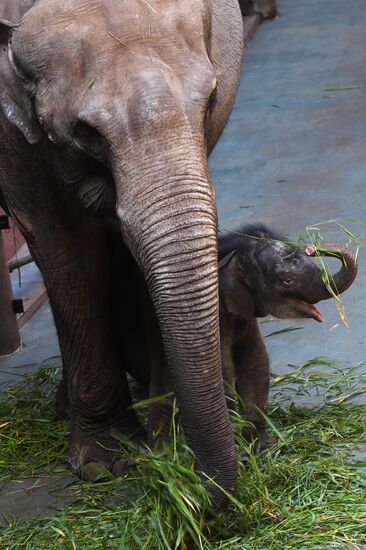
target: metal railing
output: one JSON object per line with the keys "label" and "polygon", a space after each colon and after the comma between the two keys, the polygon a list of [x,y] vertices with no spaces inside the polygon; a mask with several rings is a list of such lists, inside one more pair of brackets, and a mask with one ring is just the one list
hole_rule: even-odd
{"label": "metal railing", "polygon": [[[8,355],[19,349],[21,342],[16,316],[14,309],[14,305],[8,264],[6,263],[4,242],[1,230],[0,231],[0,356]],[[6,229],[4,222],[4,217],[2,217],[2,228]]]}

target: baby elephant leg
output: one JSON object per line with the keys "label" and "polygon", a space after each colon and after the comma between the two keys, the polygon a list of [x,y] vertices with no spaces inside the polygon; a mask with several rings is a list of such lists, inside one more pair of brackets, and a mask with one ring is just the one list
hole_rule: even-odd
{"label": "baby elephant leg", "polygon": [[227,407],[229,411],[237,411],[236,402],[235,366],[232,352],[233,344],[233,337],[232,339],[233,328],[230,323],[221,323],[220,329],[221,331],[221,342],[222,364],[222,371]]}
{"label": "baby elephant leg", "polygon": [[237,334],[233,350],[236,373],[236,387],[239,398],[240,408],[244,416],[254,427],[245,429],[243,435],[250,441],[257,440],[257,446],[261,449],[267,448],[274,444],[276,440],[269,435],[266,430],[266,424],[261,412],[267,413],[269,392],[270,374],[269,359],[258,324],[257,319],[251,319]]}

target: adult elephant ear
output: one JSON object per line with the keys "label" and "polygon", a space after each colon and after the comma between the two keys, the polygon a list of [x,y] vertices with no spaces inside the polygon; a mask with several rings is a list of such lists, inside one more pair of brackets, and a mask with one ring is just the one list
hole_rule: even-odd
{"label": "adult elephant ear", "polygon": [[234,250],[222,259],[219,263],[219,281],[220,301],[227,311],[240,317],[248,321],[254,317],[254,304],[252,296],[246,280],[245,274],[241,265],[238,251]]}
{"label": "adult elephant ear", "polygon": [[28,142],[32,144],[39,142],[42,136],[42,130],[37,119],[32,101],[27,94],[22,78],[17,72],[12,61],[9,43],[13,26],[10,22],[0,19],[0,105],[5,117],[21,131]]}

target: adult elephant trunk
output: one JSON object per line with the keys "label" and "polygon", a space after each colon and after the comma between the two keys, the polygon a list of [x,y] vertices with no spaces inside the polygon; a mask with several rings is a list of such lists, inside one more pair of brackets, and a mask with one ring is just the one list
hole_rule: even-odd
{"label": "adult elephant trunk", "polygon": [[329,280],[325,282],[323,277],[323,279],[313,303],[327,299],[340,294],[347,290],[351,285],[355,279],[358,269],[356,258],[352,251],[348,248],[346,246],[335,243],[324,243],[320,249],[316,249],[314,246],[310,245],[305,250],[308,255],[314,256],[318,255],[338,258],[342,263],[340,270],[329,278]]}
{"label": "adult elephant trunk", "polygon": [[[221,367],[218,300],[217,249],[217,229],[214,193],[209,176],[203,139],[196,139],[187,125],[179,130],[165,130],[152,138],[134,142],[132,148],[115,153],[113,162],[117,195],[118,215],[121,222],[123,236],[143,272],[158,317],[170,373],[183,421],[186,439],[198,458],[200,468],[228,491],[233,491],[236,480],[236,452],[224,396]],[[212,489],[216,503],[223,500],[223,492]]]}

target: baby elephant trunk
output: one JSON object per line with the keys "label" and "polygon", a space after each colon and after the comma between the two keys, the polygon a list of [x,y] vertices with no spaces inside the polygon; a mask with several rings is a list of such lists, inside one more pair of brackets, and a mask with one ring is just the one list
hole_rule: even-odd
{"label": "baby elephant trunk", "polygon": [[358,267],[355,254],[348,248],[346,246],[335,243],[324,243],[320,249],[312,245],[308,245],[305,250],[305,253],[310,256],[325,256],[338,258],[342,263],[340,270],[336,274],[332,275],[322,270],[321,276],[322,282],[318,293],[313,303],[330,298],[336,295],[339,295],[345,291],[351,286],[357,275]]}

